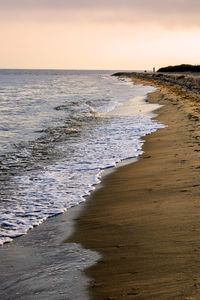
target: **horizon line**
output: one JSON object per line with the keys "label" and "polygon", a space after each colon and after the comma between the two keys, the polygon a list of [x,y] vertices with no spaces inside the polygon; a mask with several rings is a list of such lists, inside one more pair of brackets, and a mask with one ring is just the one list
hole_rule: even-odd
{"label": "horizon line", "polygon": [[147,69],[86,69],[80,68],[82,69],[75,69],[77,68],[73,69],[69,68],[70,69],[60,68],[0,68],[0,70],[31,70],[46,71],[50,70],[59,71],[145,71],[143,70],[151,71]]}

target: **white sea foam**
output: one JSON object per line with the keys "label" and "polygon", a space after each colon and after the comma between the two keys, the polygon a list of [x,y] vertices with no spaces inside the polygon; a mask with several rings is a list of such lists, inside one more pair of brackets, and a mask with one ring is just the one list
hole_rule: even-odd
{"label": "white sea foam", "polygon": [[[34,71],[29,74],[8,74],[7,82],[15,79],[15,84],[11,89],[17,93],[17,99],[24,108],[24,113],[29,119],[29,127],[24,122],[24,117],[20,118],[18,105],[15,112],[18,121],[13,132],[11,128],[8,134],[15,142],[15,148],[11,145],[5,146],[5,139],[0,140],[3,146],[2,167],[3,174],[2,185],[2,201],[0,205],[1,216],[0,223],[0,244],[11,241],[15,237],[25,233],[30,229],[38,225],[47,218],[59,214],[84,201],[86,196],[90,193],[101,180],[102,170],[115,166],[119,162],[128,158],[136,157],[142,153],[143,136],[163,127],[163,125],[151,120],[153,110],[158,109],[158,105],[149,104],[145,102],[145,95],[155,89],[151,87],[134,86],[128,82],[120,81],[109,74],[99,73],[80,73],[72,72],[56,74],[53,71],[47,74]],[[32,111],[37,112],[32,116],[27,104],[27,95],[32,95],[37,91],[36,96],[31,98]],[[8,103],[11,88],[7,88],[4,80],[4,102]],[[1,115],[4,123],[9,121],[11,125],[13,117],[7,112]],[[22,82],[25,76],[27,84],[21,91],[20,79]],[[19,135],[24,128],[24,136]],[[12,108],[17,103],[11,103]],[[15,151],[9,152],[12,147]],[[55,91],[51,89],[52,83]],[[47,98],[45,102],[43,97]]]}

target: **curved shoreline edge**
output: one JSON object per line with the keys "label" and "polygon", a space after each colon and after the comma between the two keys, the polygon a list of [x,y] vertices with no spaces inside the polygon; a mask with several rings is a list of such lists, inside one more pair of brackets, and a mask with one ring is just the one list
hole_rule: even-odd
{"label": "curved shoreline edge", "polygon": [[197,91],[192,89],[182,90],[178,85],[155,81],[151,78],[139,78],[132,73],[131,77],[135,83],[151,84],[157,87],[157,91],[149,94],[148,101],[152,103],[164,104],[155,119],[168,126],[145,137],[144,152],[138,162],[118,168],[111,174],[103,179],[102,188],[93,192],[86,203],[81,215],[77,218],[76,231],[67,242],[81,243],[85,248],[99,252],[103,256],[100,261],[86,271],[93,280],[89,289],[92,299],[199,299],[200,293],[200,250],[199,225],[200,205],[199,201],[200,191],[200,149],[199,96]]}

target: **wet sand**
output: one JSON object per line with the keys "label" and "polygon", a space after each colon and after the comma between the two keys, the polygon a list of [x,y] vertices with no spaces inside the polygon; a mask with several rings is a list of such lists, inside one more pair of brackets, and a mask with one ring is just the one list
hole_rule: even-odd
{"label": "wet sand", "polygon": [[0,300],[78,300],[76,299],[86,300],[89,298],[87,289],[90,279],[84,275],[83,270],[88,266],[92,265],[99,257],[96,253],[82,248],[81,246],[75,243],[64,243],[65,239],[72,234],[74,227],[74,220],[80,213],[81,205],[73,208],[63,214],[50,218],[39,226],[28,232],[28,234],[15,239],[12,242],[0,247]]}
{"label": "wet sand", "polygon": [[[92,299],[183,299],[187,300],[200,299],[200,125],[198,115],[198,103],[196,97],[191,97],[176,89],[157,83],[158,90],[149,95],[149,102],[164,104],[156,119],[168,126],[150,135],[145,138],[144,153],[137,162],[119,168],[113,173],[104,178],[101,188],[94,192],[88,200],[80,216],[76,220],[76,231],[69,241],[81,243],[85,248],[97,251],[103,256],[98,263],[86,271],[93,279],[89,291]],[[141,79],[133,79],[140,83]]]}

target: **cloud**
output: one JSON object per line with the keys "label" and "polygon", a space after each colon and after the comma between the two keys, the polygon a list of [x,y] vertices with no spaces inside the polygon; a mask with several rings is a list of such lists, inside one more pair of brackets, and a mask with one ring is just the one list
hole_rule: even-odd
{"label": "cloud", "polygon": [[200,0],[169,0],[165,1],[157,0],[86,0],[8,0],[0,0],[0,14],[1,18],[10,18],[19,19],[21,18],[46,20],[51,19],[52,21],[61,20],[72,20],[77,21],[86,20],[92,22],[120,22],[132,24],[141,24],[152,23],[173,27],[179,26],[200,27],[200,17],[199,19],[200,4]]}

